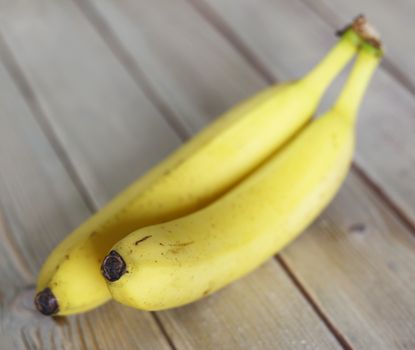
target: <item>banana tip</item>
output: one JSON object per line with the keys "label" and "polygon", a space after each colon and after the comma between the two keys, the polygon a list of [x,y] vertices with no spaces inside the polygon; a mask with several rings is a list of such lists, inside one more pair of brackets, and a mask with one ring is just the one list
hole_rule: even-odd
{"label": "banana tip", "polygon": [[121,278],[126,271],[126,264],[120,254],[113,250],[104,258],[101,268],[102,273],[106,280],[112,282],[116,281]]}
{"label": "banana tip", "polygon": [[373,46],[378,49],[382,50],[382,44],[380,35],[376,28],[372,24],[368,22],[366,16],[362,15],[357,16],[353,22],[352,27],[362,38],[364,40],[369,44]]}
{"label": "banana tip", "polygon": [[355,18],[351,24],[347,26],[343,29],[338,31],[336,34],[341,35],[351,28],[354,32],[360,36],[362,40],[363,40],[370,45],[377,49],[383,51],[383,46],[380,35],[374,26],[368,21],[366,15],[360,14]]}
{"label": "banana tip", "polygon": [[50,289],[51,288],[45,288],[45,289],[39,292],[35,297],[34,302],[37,310],[43,314],[49,316],[56,314],[59,310],[59,307],[58,302],[56,298]]}

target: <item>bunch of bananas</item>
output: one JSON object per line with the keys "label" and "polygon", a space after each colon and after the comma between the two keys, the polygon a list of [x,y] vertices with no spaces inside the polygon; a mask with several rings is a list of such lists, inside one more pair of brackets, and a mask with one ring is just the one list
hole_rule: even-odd
{"label": "bunch of bananas", "polygon": [[[47,315],[65,315],[83,312],[96,307],[113,298],[121,303],[145,310],[160,310],[190,303],[223,287],[254,269],[289,243],[321,212],[334,196],[347,173],[353,155],[356,113],[369,81],[382,56],[380,42],[363,16],[359,16],[351,25],[341,32],[339,41],[316,67],[301,79],[268,88],[231,109],[128,188],[66,238],[50,255],[41,269],[38,281],[35,305],[40,312]],[[329,84],[357,53],[354,66],[343,90],[332,108],[319,118],[309,122]]]}

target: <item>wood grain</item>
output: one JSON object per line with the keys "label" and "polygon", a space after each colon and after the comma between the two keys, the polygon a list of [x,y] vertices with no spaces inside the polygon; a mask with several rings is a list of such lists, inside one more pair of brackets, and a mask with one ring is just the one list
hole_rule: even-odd
{"label": "wood grain", "polygon": [[[166,111],[183,124],[183,130],[194,132],[227,108],[277,78],[292,78],[306,71],[333,42],[330,28],[300,2],[265,1],[211,2],[222,16],[213,15],[216,26],[221,20],[235,31],[231,36],[213,27],[185,1],[93,1],[91,6],[65,1],[0,1],[0,28],[33,96],[21,90],[32,110],[28,109],[4,69],[0,66],[0,84],[6,112],[0,119],[0,236],[9,246],[0,246],[1,287],[10,284],[12,288],[0,288],[1,337],[0,347],[91,349],[119,348],[168,349],[168,345],[150,314],[111,303],[88,314],[53,321],[34,312],[32,282],[41,261],[56,242],[91,213],[84,202],[90,197],[93,207],[100,207],[122,188],[179,144],[180,138],[171,128],[172,122]],[[353,347],[367,349],[409,349],[414,347],[414,269],[414,240],[410,233],[358,176],[352,174],[338,197],[318,222],[282,254],[287,266],[330,321]],[[201,302],[157,314],[177,348],[227,349],[231,348],[270,349],[338,348],[339,345],[278,264],[270,261],[249,276]],[[391,147],[388,135],[402,135],[399,146],[411,135],[412,121],[398,116],[393,126],[382,116],[375,132],[365,126],[364,137],[374,132],[364,158],[359,145],[358,162],[371,165],[368,156]],[[407,113],[413,99],[391,78],[377,78],[372,87],[381,85],[383,93],[367,99],[362,115],[374,113],[369,99],[376,105],[380,98],[393,97],[401,111]],[[411,162],[409,145],[393,164],[388,187],[381,167],[376,181],[396,196],[396,173],[407,159]],[[286,28],[300,17],[302,23],[289,38]],[[397,106],[391,104],[374,110],[383,116]],[[33,116],[33,104],[29,97],[35,98],[43,113]],[[405,178],[400,188],[411,194]],[[244,49],[253,51],[246,59],[240,54]],[[79,184],[66,172],[73,168]],[[264,76],[264,72],[273,72],[271,77]],[[239,42],[227,42],[226,36]]]}
{"label": "wood grain", "polygon": [[[78,171],[89,198],[99,206],[111,198],[116,190],[129,182],[131,175],[137,176],[146,165],[161,158],[167,147],[173,150],[179,139],[168,129],[164,134],[165,122],[130,79],[75,7],[66,2],[62,4],[43,1],[37,4],[21,2],[16,5],[3,6],[2,13],[4,20],[1,25],[4,36],[23,73],[28,85],[41,106],[45,119],[56,136],[55,143],[60,143],[74,169]],[[250,280],[241,281],[236,292],[225,294],[220,303],[224,306],[236,302],[242,309],[247,300],[268,300],[262,304],[253,304],[243,312],[251,311],[250,319],[245,321],[246,332],[244,343],[253,348],[277,342],[283,334],[285,344],[296,344],[296,348],[301,348],[306,343],[329,349],[338,347],[335,340],[281,269],[271,260],[271,268],[267,268],[254,279],[259,288],[250,288]],[[36,313],[20,313],[6,308],[6,313],[13,316],[13,324],[17,330],[22,322],[26,325],[40,323],[40,327],[31,327],[24,335],[29,347],[52,348],[56,342],[58,347],[67,347],[74,341],[74,348],[130,348],[138,343],[144,348],[165,348],[166,343],[149,314],[126,308],[113,303],[86,315],[66,318],[56,325],[48,320],[42,323]],[[211,306],[215,310],[209,319],[204,320],[203,307],[198,309],[200,324],[219,326],[231,333],[237,334],[243,314],[236,309],[219,311],[218,306]],[[170,336],[177,341],[177,348],[188,347],[187,342],[198,343],[202,346],[220,348],[219,339],[213,338],[201,342],[197,339],[207,330],[200,327],[197,333],[188,333],[187,338],[178,335],[179,323],[169,329]],[[205,50],[223,50],[223,55],[245,67],[254,78],[254,71],[210,28],[211,33],[220,41]],[[281,322],[286,322],[284,333],[274,333],[274,313],[286,315]],[[71,53],[55,50],[61,40],[71,48]],[[226,341],[233,349],[241,344],[240,338],[231,337]],[[20,298],[31,302],[33,291],[26,291]],[[262,323],[267,324],[262,333],[258,333],[256,326]],[[65,226],[55,239],[61,239],[68,230]],[[291,308],[302,311],[301,319],[291,312]],[[188,5],[187,10],[195,16],[195,21],[202,20]],[[280,285],[278,293],[273,292],[274,279]],[[24,18],[25,28],[21,28],[16,19]],[[58,207],[56,203],[44,196],[50,205]],[[30,245],[29,237],[21,237],[22,241]],[[44,258],[48,250],[37,253]],[[16,216],[19,209],[10,213],[10,217]],[[145,148],[139,143],[149,139]],[[25,135],[18,135],[15,140],[20,140]],[[30,182],[42,181],[34,177]],[[55,181],[61,181],[57,173]],[[176,318],[172,312],[170,320]],[[20,301],[11,304],[22,305]],[[268,339],[261,339],[265,333]],[[41,168],[42,163],[35,163]],[[61,207],[65,214],[66,207]],[[162,320],[167,320],[163,313]]]}
{"label": "wood grain", "polygon": [[[64,348],[81,349],[128,348],[132,341],[144,349],[166,349],[170,348],[150,314],[137,312],[132,313],[114,304],[110,304],[85,316],[70,317],[60,323],[41,316],[33,308],[33,283],[41,263],[54,246],[67,234],[91,214],[78,190],[67,173],[66,169],[51,146],[19,92],[2,66],[0,66],[0,103],[2,111],[0,115],[0,206],[2,210],[0,230],[2,243],[1,248],[1,348],[30,348],[43,349]],[[161,138],[160,147],[147,152],[145,159],[139,166],[145,167],[145,162],[156,162],[166,151],[167,145],[171,148],[179,142],[177,137],[147,100],[140,95],[137,88],[113,58],[112,66],[105,66],[105,60],[99,55],[105,52],[108,57],[112,57],[103,43],[100,51],[94,51],[92,44],[83,43],[93,51],[78,50],[84,57],[61,52],[60,60],[46,53],[46,36],[26,36],[28,42],[14,41],[23,45],[25,50],[33,49],[32,61],[39,63],[33,71],[34,75],[49,77],[50,92],[38,96],[49,113],[61,113],[65,120],[78,125],[79,135],[70,142],[75,146],[82,134],[86,143],[89,138],[80,131],[88,125],[88,119],[94,110],[96,119],[106,109],[105,120],[109,121],[104,130],[95,118],[96,130],[104,133],[112,128],[117,130],[117,117],[124,110],[130,112],[130,119],[134,121],[134,111],[127,107],[116,113],[112,108],[133,102],[143,107],[142,111],[150,121],[146,125]],[[58,29],[61,18],[55,18],[51,10],[40,4],[17,2],[12,6],[3,6],[1,15],[9,14],[9,24],[16,29],[15,34],[36,33],[36,28],[57,35],[50,28]],[[80,65],[69,62],[65,54],[86,63],[96,60],[104,64],[101,72],[87,69],[70,74],[70,68],[76,71]],[[137,127],[134,134],[123,135],[117,144],[122,145],[125,137],[149,140],[145,135],[146,129]],[[107,76],[106,88],[98,91],[87,84],[102,76]],[[35,15],[36,11],[43,16],[53,18],[55,22],[48,27]],[[125,82],[130,92],[122,94],[116,77]],[[56,52],[59,39],[54,37],[55,43],[49,48]],[[108,181],[107,188],[117,187],[115,181]],[[68,65],[64,67],[54,65],[62,60]],[[18,10],[19,16],[12,17],[13,7]],[[129,130],[126,120],[120,130]],[[101,146],[101,150],[111,146],[107,141]],[[144,155],[143,147],[135,147],[135,155],[140,148]],[[109,167],[109,171],[114,173],[116,169]],[[72,108],[84,113],[75,113]],[[105,75],[105,68],[111,73]],[[18,22],[21,14],[23,22]],[[148,341],[139,343],[143,338]]]}
{"label": "wood grain", "polygon": [[[87,315],[69,318],[56,322],[49,318],[44,317],[34,310],[33,300],[34,292],[34,278],[43,260],[54,246],[70,231],[91,214],[59,159],[45,137],[3,66],[0,64],[0,103],[2,111],[0,115],[0,205],[2,212],[0,216],[0,273],[1,277],[0,292],[0,349],[30,348],[35,349],[87,349],[122,348],[127,349],[130,341],[136,342],[145,336],[148,341],[142,344],[143,349],[168,349],[168,346],[150,315],[145,313],[132,313],[113,304],[108,305]],[[131,322],[127,324],[126,314]]]}
{"label": "wood grain", "polygon": [[[182,0],[174,5],[165,0],[157,0],[153,2],[123,0],[119,1],[103,0],[105,1],[76,1],[83,10],[88,13],[99,31],[104,35],[110,36],[104,28],[110,28],[114,40],[108,40],[110,47],[116,39],[118,43],[115,49],[122,48],[123,52],[130,57],[131,64],[127,67],[133,76],[138,69],[144,79],[149,83],[159,99],[169,106],[189,131],[193,133],[201,128],[214,117],[224,112],[223,105],[231,106],[266,86],[265,82],[216,30],[210,26],[196,11]],[[219,81],[222,90],[228,91],[224,96],[217,87]],[[250,81],[248,86],[240,85],[241,81]]]}
{"label": "wood grain", "polygon": [[[3,66],[0,66],[0,76],[1,86],[0,103],[2,110],[0,114],[0,157],[1,161],[0,180],[0,207],[2,211],[0,218],[3,246],[7,251],[6,255],[13,255],[13,266],[18,272],[16,282],[29,284],[34,282],[34,278],[46,253],[53,248],[66,233],[68,229],[74,227],[88,216],[88,210],[79,195],[54,151],[46,140],[30,111]],[[11,278],[7,283],[13,283]]]}
{"label": "wood grain", "polygon": [[299,291],[293,289],[287,275],[283,273],[281,267],[271,260],[241,280],[199,302],[180,308],[159,313],[172,339],[184,349],[312,349],[341,349],[335,338],[327,336],[327,330],[312,311],[311,306],[306,304],[300,296]]}
{"label": "wood grain", "polygon": [[[390,214],[379,198],[374,195],[356,175],[351,175],[346,186],[334,205],[350,222],[350,227],[358,231],[363,217],[358,213],[366,213],[366,207],[376,217],[387,216],[387,221],[377,220],[369,222],[375,232],[387,232],[386,236],[381,234],[371,235],[359,253],[344,251],[343,245],[319,240],[312,235],[306,236],[311,238],[303,243],[294,244],[288,251],[297,251],[295,258],[288,259],[290,268],[306,287],[318,304],[338,330],[346,335],[347,342],[358,348],[363,345],[367,348],[401,348],[411,343],[411,331],[413,316],[413,302],[403,290],[408,291],[407,277],[413,275],[413,242],[407,229],[400,224],[396,217]],[[332,30],[306,7],[302,3],[262,2],[260,3],[219,1],[213,2],[224,20],[236,29],[232,35],[226,35],[232,39],[238,33],[243,46],[251,47],[254,54],[258,53],[258,62],[274,73],[278,72],[285,79],[295,77],[298,72],[305,72],[310,66],[310,62],[316,62],[333,43]],[[131,47],[136,35],[141,37],[150,32],[154,35],[155,28],[147,29],[147,23],[151,21],[150,11],[145,12],[146,21],[136,20],[128,14],[141,12],[135,9],[136,3],[124,1],[125,6],[113,6],[108,2],[94,3],[126,48]],[[361,115],[373,115],[373,105],[389,92],[384,80],[387,76],[383,74],[372,83],[373,89],[382,93],[367,98],[372,104],[366,103]],[[332,265],[337,254],[343,258],[334,265],[348,265],[349,260],[353,261],[357,271],[354,276],[350,277],[330,267],[325,278],[317,279],[323,270]],[[300,256],[309,249],[310,241],[329,251],[332,261],[313,254],[311,259],[304,263]],[[331,208],[325,217],[332,222],[334,227],[341,227],[336,232],[346,243],[354,238],[341,230],[343,223]],[[400,269],[407,272],[401,277],[390,273],[385,262],[394,259],[396,250],[402,251],[403,258],[399,259]],[[147,39],[147,51],[140,50],[140,56],[134,50],[128,51],[139,65],[142,57],[150,54],[154,55],[153,63],[157,61],[159,55],[152,45],[153,40]],[[343,293],[355,296],[345,304],[336,301],[337,291],[326,284],[329,279],[334,286],[347,285],[347,290]],[[365,295],[373,286],[370,275],[388,288],[383,294]],[[285,28],[292,24],[294,18],[302,18],[301,24],[297,29],[298,37],[287,36]],[[174,29],[178,31],[180,27],[165,2],[160,2],[168,15],[165,19],[160,13],[158,19],[175,23]],[[222,103],[228,92],[227,87],[222,89],[221,80],[211,87],[220,92],[223,111],[232,104]],[[379,129],[383,130],[383,124],[377,125],[373,136],[379,144],[381,140]],[[413,103],[411,97],[401,89],[398,95],[408,103]],[[181,31],[164,45],[157,43],[165,49],[173,46],[175,36],[180,37]],[[250,82],[234,77],[242,87],[250,86]],[[176,104],[167,94],[160,93],[161,98],[166,99],[167,103]],[[392,237],[396,229],[401,239],[389,241],[387,237]],[[369,125],[374,117],[361,128],[365,138]],[[377,245],[381,255],[373,255],[370,249]],[[165,57],[174,57],[175,51],[162,51]],[[157,86],[157,76],[151,74],[149,82]],[[308,283],[307,278],[313,273],[316,277],[314,284]],[[394,303],[387,303],[387,294],[394,295]],[[363,273],[367,263],[372,267],[370,273]],[[375,313],[380,303],[385,313]],[[398,327],[394,327],[395,319],[402,317]],[[398,84],[390,79],[393,92]],[[180,16],[187,13],[183,8],[179,7]],[[192,95],[197,89],[196,84],[191,90]],[[196,38],[191,46],[198,47]],[[346,279],[353,277],[354,283],[350,283]],[[321,289],[327,294],[320,298]],[[390,319],[383,316],[388,313],[392,315]],[[400,162],[407,156],[403,153]],[[171,83],[167,80],[163,80],[164,84]],[[191,321],[184,324],[195,325]],[[212,21],[218,25],[217,18]],[[359,148],[358,158],[362,156]],[[372,147],[370,153],[377,150]],[[124,10],[124,17],[119,13]],[[404,127],[399,126],[400,133]],[[186,103],[194,103],[193,99]],[[178,85],[172,85],[176,90]],[[179,88],[189,88],[183,85]],[[385,141],[385,148],[389,146]],[[218,28],[223,32],[223,27]],[[367,303],[366,307],[360,306]]]}
{"label": "wood grain", "polygon": [[409,349],[415,346],[415,327],[413,322],[415,318],[415,286],[411,282],[415,277],[415,238],[398,219],[388,211],[376,194],[366,188],[361,179],[352,173],[340,193],[320,219],[298,240],[285,250],[282,255],[290,268],[294,271],[302,284],[323,311],[330,317],[352,346],[357,349]]}
{"label": "wood grain", "polygon": [[[102,187],[113,196],[180,143],[180,139],[163,118],[154,105],[148,101],[143,92],[135,83],[102,41],[76,6],[70,1],[53,2],[46,0],[38,1],[20,0],[12,4],[7,1],[0,1],[0,24],[7,42],[28,80],[51,128],[64,149],[71,149],[71,154],[68,158],[78,170],[80,179],[93,195],[96,205],[101,205],[109,198],[101,193]],[[95,136],[104,141],[98,147],[94,142]]]}

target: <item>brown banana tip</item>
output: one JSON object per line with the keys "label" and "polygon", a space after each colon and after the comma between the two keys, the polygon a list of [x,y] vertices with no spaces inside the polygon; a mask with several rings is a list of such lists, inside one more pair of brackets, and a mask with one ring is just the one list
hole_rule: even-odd
{"label": "brown banana tip", "polygon": [[341,36],[344,33],[351,28],[356,33],[367,43],[380,50],[383,50],[383,47],[380,35],[379,33],[367,19],[365,15],[361,14],[355,18],[351,24],[342,29],[337,32],[337,35]]}
{"label": "brown banana tip", "polygon": [[56,298],[52,292],[50,288],[45,288],[45,289],[39,292],[35,297],[34,302],[37,310],[43,314],[47,316],[50,316],[55,314],[59,311],[59,307],[58,302]]}
{"label": "brown banana tip", "polygon": [[108,281],[112,282],[116,281],[122,277],[126,271],[126,264],[120,254],[113,250],[104,258],[101,269],[103,275]]}

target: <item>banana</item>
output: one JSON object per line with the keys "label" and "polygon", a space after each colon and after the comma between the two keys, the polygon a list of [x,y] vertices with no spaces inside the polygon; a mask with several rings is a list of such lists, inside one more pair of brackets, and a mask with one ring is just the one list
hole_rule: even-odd
{"label": "banana", "polygon": [[284,143],[310,119],[327,87],[349,60],[354,56],[361,41],[360,33],[353,28],[344,32],[338,43],[318,65],[302,79],[293,82],[272,86],[230,110],[119,195],[105,207],[79,227],[54,249],[42,267],[38,279],[35,304],[40,313],[64,315],[87,311],[107,301],[111,297],[99,270],[104,256],[117,241],[138,228],[171,220],[193,212],[205,206],[227,191],[255,168]]}
{"label": "banana", "polygon": [[326,206],[340,187],[349,169],[354,149],[355,121],[358,108],[371,76],[380,60],[380,50],[366,45],[360,51],[350,76],[340,96],[330,111],[314,121],[279,152],[238,185],[212,204],[190,215],[165,223],[139,229],[117,243],[103,262],[102,268],[104,276],[108,279],[108,287],[114,299],[126,305],[145,310],[160,310],[180,306],[197,300],[223,287],[251,271],[294,239]]}

